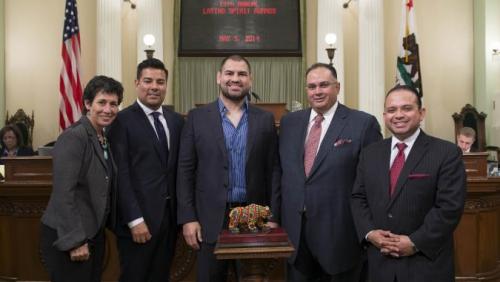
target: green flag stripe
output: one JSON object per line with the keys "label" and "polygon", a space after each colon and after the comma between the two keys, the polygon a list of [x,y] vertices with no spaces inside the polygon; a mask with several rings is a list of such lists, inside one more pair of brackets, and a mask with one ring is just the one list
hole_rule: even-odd
{"label": "green flag stripe", "polygon": [[401,76],[401,77],[405,83],[405,85],[411,86],[414,87],[414,84],[411,78],[409,73],[407,72],[402,63],[398,60],[397,65],[398,70]]}

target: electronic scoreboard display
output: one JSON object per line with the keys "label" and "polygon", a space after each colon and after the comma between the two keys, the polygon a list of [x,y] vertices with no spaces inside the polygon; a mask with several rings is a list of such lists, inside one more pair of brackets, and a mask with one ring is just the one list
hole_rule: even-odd
{"label": "electronic scoreboard display", "polygon": [[230,0],[181,0],[181,16],[179,46],[179,56],[218,56],[236,53],[251,56],[301,56],[300,23],[300,5],[299,0],[250,0],[246,1]]}

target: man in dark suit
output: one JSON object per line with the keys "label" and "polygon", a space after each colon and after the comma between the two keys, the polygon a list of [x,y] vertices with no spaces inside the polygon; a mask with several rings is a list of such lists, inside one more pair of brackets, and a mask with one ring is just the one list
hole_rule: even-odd
{"label": "man in dark suit", "polygon": [[356,234],[351,214],[349,201],[354,181],[358,156],[362,148],[373,142],[381,140],[380,126],[374,117],[366,113],[350,109],[336,101],[340,87],[335,69],[330,65],[318,63],[311,66],[306,73],[306,91],[311,108],[288,114],[282,118],[280,125],[279,152],[282,171],[281,186],[274,194],[272,208],[275,218],[287,231],[296,250],[288,261],[287,269],[288,281],[358,281],[362,265],[362,248],[356,240]]}
{"label": "man in dark suit", "polygon": [[156,59],[147,59],[138,65],[135,84],[138,97],[134,104],[120,112],[110,131],[110,141],[118,168],[118,183],[119,225],[116,231],[121,268],[120,281],[168,281],[169,271],[175,247],[177,225],[176,216],[175,187],[179,140],[184,120],[182,116],[169,110],[162,105],[166,92],[168,73],[163,63]]}
{"label": "man in dark suit", "polygon": [[460,149],[454,144],[425,134],[419,127],[425,115],[420,98],[415,90],[407,86],[397,86],[388,92],[385,103],[384,118],[386,126],[392,133],[392,137],[367,147],[361,154],[351,201],[354,220],[360,241],[366,244],[367,248],[370,282],[387,282],[454,281],[453,232],[459,221],[463,210],[466,192],[466,177]]}
{"label": "man in dark suit", "polygon": [[183,235],[188,245],[198,251],[197,264],[197,281],[210,281],[219,282],[226,281],[227,261],[217,261],[213,253],[218,234],[227,227],[227,216],[231,208],[254,203],[262,205],[270,205],[272,188],[273,174],[280,171],[277,162],[277,138],[273,115],[248,103],[246,98],[251,88],[251,69],[247,60],[235,54],[224,59],[217,75],[217,83],[219,87],[219,98],[214,102],[190,111],[182,133],[179,157],[177,190],[178,204],[178,222],[183,225]]}

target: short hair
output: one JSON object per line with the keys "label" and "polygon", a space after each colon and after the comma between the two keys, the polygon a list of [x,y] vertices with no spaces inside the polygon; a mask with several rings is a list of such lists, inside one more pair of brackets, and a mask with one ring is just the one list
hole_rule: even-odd
{"label": "short hair", "polygon": [[85,101],[92,103],[96,96],[101,91],[108,94],[116,94],[118,97],[118,103],[120,104],[123,99],[123,92],[124,90],[122,84],[112,78],[105,76],[100,75],[92,78],[87,84],[84,90],[83,97],[83,108],[82,113],[86,114],[88,110],[86,109],[85,105]]}
{"label": "short hair", "polygon": [[474,129],[470,127],[462,127],[459,132],[459,135],[462,135],[471,138],[475,139],[476,135],[476,133]]}
{"label": "short hair", "polygon": [[417,90],[413,87],[406,85],[396,85],[388,91],[385,98],[387,99],[388,96],[393,92],[401,90],[405,90],[411,92],[417,99],[417,104],[419,109],[423,108],[422,107],[422,101],[421,96]]}
{"label": "short hair", "polygon": [[19,128],[19,127],[13,124],[6,124],[0,131],[0,141],[2,148],[5,148],[5,143],[4,145],[3,138],[4,136],[7,132],[12,131],[16,137],[17,141],[16,143],[17,147],[19,147],[24,146],[23,141],[23,137]]}
{"label": "short hair", "polygon": [[248,68],[250,74],[252,72],[250,64],[248,60],[242,56],[240,55],[234,54],[229,56],[228,56],[223,59],[220,65],[220,67],[219,71],[222,72],[223,67],[228,60],[236,61],[238,62],[242,61],[245,62]]}
{"label": "short hair", "polygon": [[335,68],[331,65],[323,63],[316,63],[312,65],[306,70],[306,78],[310,71],[320,68],[324,68],[328,69],[333,77],[337,80],[337,72]]}
{"label": "short hair", "polygon": [[165,66],[163,62],[160,60],[155,58],[152,58],[144,60],[142,62],[138,64],[137,68],[136,79],[140,80],[142,73],[143,70],[149,68],[162,70],[166,73],[165,74],[166,79],[168,79],[168,71]]}

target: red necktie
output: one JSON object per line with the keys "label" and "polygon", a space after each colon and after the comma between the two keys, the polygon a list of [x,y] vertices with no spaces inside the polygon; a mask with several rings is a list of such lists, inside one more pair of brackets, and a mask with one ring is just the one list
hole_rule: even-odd
{"label": "red necktie", "polygon": [[305,147],[304,165],[305,171],[306,176],[309,176],[318,149],[321,133],[322,128],[321,124],[324,119],[323,114],[318,114],[314,119],[314,123],[310,130],[310,131],[306,140]]}
{"label": "red necktie", "polygon": [[397,155],[393,162],[393,163],[390,169],[390,195],[392,196],[395,190],[396,184],[401,171],[404,165],[405,161],[405,156],[404,151],[407,146],[405,143],[397,143],[396,146],[399,150]]}

